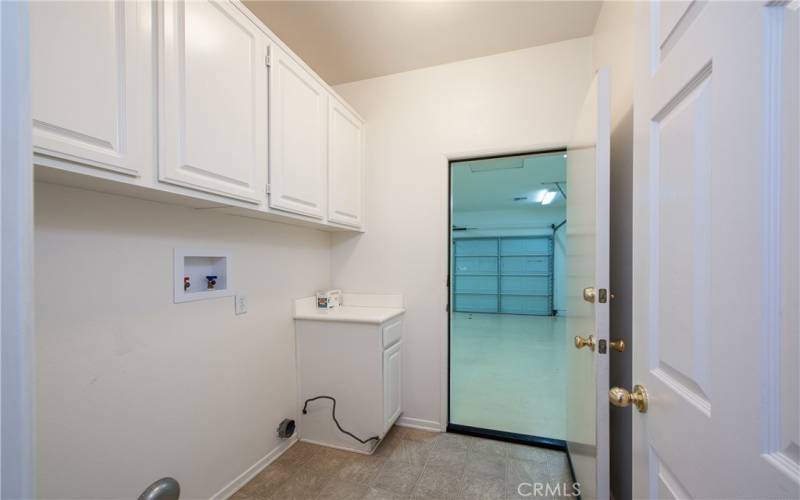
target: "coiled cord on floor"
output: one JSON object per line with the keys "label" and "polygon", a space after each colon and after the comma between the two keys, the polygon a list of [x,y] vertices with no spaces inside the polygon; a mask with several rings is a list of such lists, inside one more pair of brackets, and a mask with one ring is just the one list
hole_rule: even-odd
{"label": "coiled cord on floor", "polygon": [[303,414],[307,414],[307,407],[310,402],[321,399],[328,399],[332,401],[332,418],[339,431],[349,436],[362,444],[366,444],[372,441],[377,441],[381,438],[378,436],[374,436],[364,440],[350,432],[342,428],[336,417],[335,411],[337,402],[335,398],[325,395],[315,397],[305,400],[302,412]]}

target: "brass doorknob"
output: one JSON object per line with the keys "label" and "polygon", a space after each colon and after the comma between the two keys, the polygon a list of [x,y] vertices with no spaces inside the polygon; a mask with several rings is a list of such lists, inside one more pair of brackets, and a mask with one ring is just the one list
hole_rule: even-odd
{"label": "brass doorknob", "polygon": [[595,350],[596,341],[593,335],[589,335],[588,337],[574,336],[574,343],[576,348],[580,349],[584,347],[588,347],[591,351]]}
{"label": "brass doorknob", "polygon": [[625,344],[623,339],[618,339],[616,340],[609,341],[609,347],[614,350],[620,352],[624,352],[625,348]]}
{"label": "brass doorknob", "polygon": [[647,412],[648,406],[648,395],[646,389],[641,385],[635,385],[632,393],[628,392],[626,389],[618,387],[612,387],[609,391],[609,402],[615,406],[622,407],[627,407],[632,403],[637,409],[639,412],[643,413]]}
{"label": "brass doorknob", "polygon": [[592,287],[587,287],[583,289],[583,300],[587,302],[593,303],[595,302],[596,294],[595,289]]}

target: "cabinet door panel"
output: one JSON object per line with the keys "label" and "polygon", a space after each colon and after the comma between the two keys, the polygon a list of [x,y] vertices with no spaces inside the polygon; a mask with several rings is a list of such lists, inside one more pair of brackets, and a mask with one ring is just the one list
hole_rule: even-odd
{"label": "cabinet door panel", "polygon": [[384,431],[388,430],[394,422],[399,416],[402,410],[402,340],[384,352]]}
{"label": "cabinet door panel", "polygon": [[137,4],[133,2],[30,2],[30,44],[33,132],[34,149],[37,154],[63,159],[134,176],[139,174],[143,134],[141,128],[145,124],[143,112],[148,106],[148,98],[141,75],[140,43],[137,30]]}
{"label": "cabinet door panel", "polygon": [[266,169],[266,39],[254,24],[231,3],[204,1],[168,1],[161,4],[160,30],[160,125],[159,178],[163,181],[252,202],[260,202]]}
{"label": "cabinet door panel", "polygon": [[363,163],[362,122],[355,116],[335,98],[330,98],[329,123],[329,212],[328,219],[334,222],[354,227],[360,227],[362,222],[363,191],[362,193]]}
{"label": "cabinet door panel", "polygon": [[324,218],[326,171],[326,135],[327,93],[314,77],[282,51],[275,49],[271,70],[271,118],[270,207],[318,218]]}

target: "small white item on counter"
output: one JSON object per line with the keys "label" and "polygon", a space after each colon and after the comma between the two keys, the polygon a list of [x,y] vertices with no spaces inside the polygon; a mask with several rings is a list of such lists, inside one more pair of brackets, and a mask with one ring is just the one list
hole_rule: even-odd
{"label": "small white item on counter", "polygon": [[320,309],[332,309],[341,306],[341,298],[342,292],[338,289],[334,290],[320,291],[316,292],[317,306]]}

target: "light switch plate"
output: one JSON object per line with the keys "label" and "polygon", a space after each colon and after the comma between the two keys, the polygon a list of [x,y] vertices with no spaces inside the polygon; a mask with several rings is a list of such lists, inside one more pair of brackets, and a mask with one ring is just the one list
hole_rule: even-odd
{"label": "light switch plate", "polygon": [[235,315],[247,314],[247,300],[245,296],[241,295],[235,295]]}

